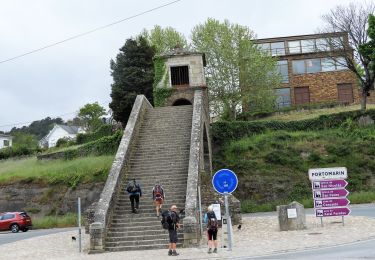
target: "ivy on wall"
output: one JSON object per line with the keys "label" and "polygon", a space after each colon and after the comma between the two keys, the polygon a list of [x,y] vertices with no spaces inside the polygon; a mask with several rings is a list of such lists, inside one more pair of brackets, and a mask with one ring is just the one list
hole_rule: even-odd
{"label": "ivy on wall", "polygon": [[168,87],[168,83],[169,75],[163,58],[159,57],[155,57],[154,60],[154,73],[155,71],[153,90],[154,99],[154,103],[155,107],[162,106],[164,105],[167,98],[171,96],[172,92],[172,88]]}

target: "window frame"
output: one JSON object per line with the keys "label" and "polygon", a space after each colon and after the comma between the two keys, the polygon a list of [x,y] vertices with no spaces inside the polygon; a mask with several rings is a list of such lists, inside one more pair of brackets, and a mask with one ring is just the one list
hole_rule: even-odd
{"label": "window frame", "polygon": [[[170,70],[169,68],[170,74],[171,86],[189,86],[190,84],[190,70],[189,65],[178,65],[174,66],[170,66]],[[184,81],[180,78],[182,69],[178,71],[178,76],[175,78],[173,75],[176,75],[176,73],[171,70],[179,69],[177,68],[183,69],[181,68],[186,68],[187,70],[187,82],[189,83],[183,83]],[[179,82],[183,84],[172,84],[174,83],[173,81],[177,79],[178,77],[180,80],[181,81]]]}

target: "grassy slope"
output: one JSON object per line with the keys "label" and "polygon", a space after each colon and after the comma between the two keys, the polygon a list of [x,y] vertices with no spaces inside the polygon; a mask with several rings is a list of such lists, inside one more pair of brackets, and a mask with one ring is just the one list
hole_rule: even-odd
{"label": "grassy slope", "polygon": [[236,194],[242,201],[242,209],[246,212],[274,210],[276,205],[296,200],[302,202],[307,206],[311,206],[311,189],[307,174],[309,168],[344,166],[348,168],[349,180],[349,191],[354,192],[360,192],[351,197],[352,202],[370,202],[375,200],[375,193],[370,191],[375,187],[375,126],[366,128],[346,129],[338,129],[319,131],[294,132],[274,131],[230,142],[223,150],[221,156],[216,157],[216,167],[227,167],[232,169],[239,175],[240,181]]}
{"label": "grassy slope", "polygon": [[7,184],[17,182],[39,182],[49,184],[65,184],[70,187],[75,187],[81,182],[85,183],[92,182],[105,181],[110,169],[114,156],[100,156],[96,157],[88,157],[71,160],[56,160],[38,161],[35,157],[31,158],[16,160],[10,160],[0,161],[0,184]]}

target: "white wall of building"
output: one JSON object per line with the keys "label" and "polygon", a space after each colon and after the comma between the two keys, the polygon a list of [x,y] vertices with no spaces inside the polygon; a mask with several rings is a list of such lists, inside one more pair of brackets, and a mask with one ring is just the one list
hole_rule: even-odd
{"label": "white wall of building", "polygon": [[[12,139],[13,138],[9,137],[0,136],[0,149],[8,147],[11,147],[12,145]],[[9,146],[6,146],[6,143],[9,142]]]}

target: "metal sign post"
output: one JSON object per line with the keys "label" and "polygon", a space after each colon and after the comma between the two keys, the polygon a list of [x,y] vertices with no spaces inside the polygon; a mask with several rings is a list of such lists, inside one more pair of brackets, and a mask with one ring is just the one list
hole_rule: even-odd
{"label": "metal sign post", "polygon": [[81,200],[79,196],[78,201],[78,223],[79,239],[79,252],[82,252],[81,241]]}
{"label": "metal sign post", "polygon": [[212,182],[214,189],[219,193],[223,195],[224,195],[225,203],[225,217],[227,224],[228,247],[228,251],[232,251],[233,240],[232,239],[232,232],[231,219],[230,215],[229,208],[228,196],[236,189],[238,184],[238,180],[236,174],[232,171],[228,169],[223,169],[218,171],[217,171],[213,177]]}
{"label": "metal sign post", "polygon": [[225,203],[225,207],[226,213],[225,213],[227,221],[227,225],[228,243],[228,251],[232,251],[232,238],[231,219],[229,211],[229,207],[228,198],[229,195],[226,191],[224,194]]}

